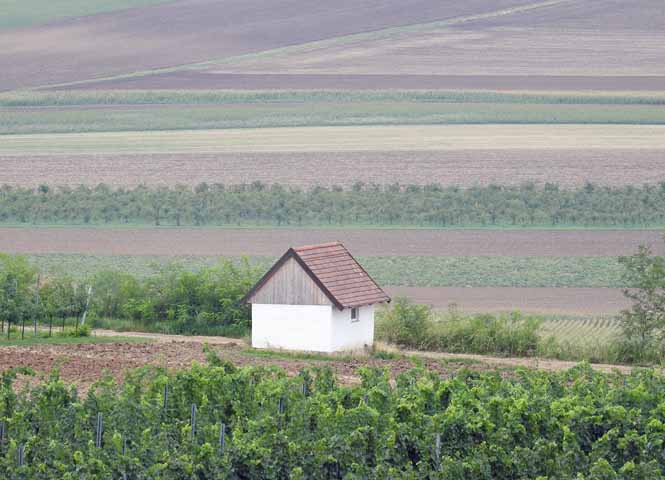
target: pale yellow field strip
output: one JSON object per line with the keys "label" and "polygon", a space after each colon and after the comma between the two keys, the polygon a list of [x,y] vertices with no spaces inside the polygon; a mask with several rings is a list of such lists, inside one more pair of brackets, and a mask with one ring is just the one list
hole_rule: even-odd
{"label": "pale yellow field strip", "polygon": [[133,153],[309,152],[380,151],[435,151],[491,149],[665,149],[665,125],[428,125],[420,126],[308,127],[148,132],[113,132],[70,134],[0,135],[0,155],[100,154]]}

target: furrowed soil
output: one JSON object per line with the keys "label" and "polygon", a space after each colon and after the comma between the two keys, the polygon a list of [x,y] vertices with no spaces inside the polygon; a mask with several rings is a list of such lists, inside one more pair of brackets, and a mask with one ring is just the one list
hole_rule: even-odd
{"label": "furrowed soil", "polygon": [[435,0],[340,0],[333,2],[325,0],[276,0],[268,8],[263,0],[181,0],[163,4],[112,13],[65,20],[44,26],[0,33],[0,71],[10,73],[0,77],[0,90],[75,81],[198,62],[252,53],[351,34],[465,15],[471,15],[532,2],[528,0],[471,0],[464,2],[443,2]]}
{"label": "furrowed soil", "polygon": [[256,153],[248,152],[208,154],[100,154],[72,155],[47,153],[38,155],[0,155],[0,184],[34,187],[42,183],[53,185],[95,185],[102,183],[115,186],[158,185],[195,185],[203,182],[230,184],[251,183],[255,181],[302,187],[339,185],[348,187],[359,181],[367,183],[389,184],[393,183],[426,185],[431,182],[466,187],[491,184],[514,185],[530,182],[542,185],[547,182],[557,183],[564,187],[577,187],[589,182],[612,186],[651,183],[665,180],[665,150],[657,149],[520,149],[421,151],[388,151]]}
{"label": "furrowed soil", "polygon": [[[247,349],[240,340],[224,339],[217,337],[197,337],[193,338],[150,334],[140,334],[156,341],[149,343],[119,343],[64,345],[47,345],[0,347],[0,370],[21,366],[32,367],[39,376],[46,375],[55,368],[59,369],[61,378],[78,386],[80,393],[85,394],[92,383],[109,374],[120,382],[127,370],[148,365],[152,365],[172,369],[187,368],[194,362],[205,362],[204,342],[221,358],[240,366],[251,365],[270,365],[282,367],[293,376],[305,367],[330,366],[343,384],[355,384],[359,382],[359,368],[369,366],[388,369],[392,378],[417,365],[411,358],[400,357],[390,360],[380,360],[359,354],[351,358],[330,356],[325,359],[299,359],[295,356],[275,354],[270,357]],[[523,366],[553,371],[571,368],[576,363],[532,358],[501,358],[477,355],[465,355],[417,352],[403,352],[410,356],[417,356],[424,367],[439,373],[444,377],[453,375],[460,367],[477,371],[502,369],[509,376],[512,368]],[[594,365],[598,370],[609,371],[617,368],[625,373],[631,368],[609,365]],[[17,383],[18,388],[27,383],[34,383],[37,379],[21,377]]]}
{"label": "furrowed soil", "polygon": [[386,292],[392,296],[405,296],[415,302],[445,309],[453,305],[466,312],[486,313],[516,311],[528,313],[559,315],[613,315],[631,306],[620,289],[604,288],[576,288],[480,287],[465,288],[461,287],[396,287],[386,286]]}
{"label": "furrowed soil", "polygon": [[332,239],[342,241],[356,256],[513,256],[524,257],[609,256],[630,255],[641,245],[649,245],[656,254],[665,255],[665,243],[661,240],[662,232],[655,230],[511,230],[345,229],[268,229],[184,228],[129,228],[27,227],[9,228],[0,228],[0,252],[25,254],[59,254],[162,256],[279,256],[291,246],[323,243]]}

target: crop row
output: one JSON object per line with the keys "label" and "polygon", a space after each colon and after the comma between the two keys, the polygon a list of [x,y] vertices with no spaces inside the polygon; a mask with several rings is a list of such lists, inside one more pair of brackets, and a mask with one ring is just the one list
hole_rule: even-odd
{"label": "crop row", "polygon": [[[443,257],[418,256],[383,256],[379,257],[360,257],[359,261],[380,284],[400,286],[427,287],[609,287],[618,288],[626,285],[622,280],[622,268],[615,257]],[[148,276],[171,263],[176,263],[191,271],[216,264],[220,257],[107,256],[52,254],[35,254],[28,257],[46,275],[66,273],[82,278],[104,270],[117,270],[143,277]],[[265,272],[276,259],[272,257],[250,257],[251,264]]]}

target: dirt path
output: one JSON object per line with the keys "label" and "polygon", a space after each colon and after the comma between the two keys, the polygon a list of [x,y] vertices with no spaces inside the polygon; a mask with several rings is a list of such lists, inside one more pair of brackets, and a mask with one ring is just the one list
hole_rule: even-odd
{"label": "dirt path", "polygon": [[[295,354],[275,352],[271,354],[252,351],[243,340],[222,337],[188,336],[96,330],[95,336],[110,336],[139,337],[153,340],[148,342],[131,342],[123,341],[104,343],[10,346],[0,347],[0,371],[19,366],[31,367],[37,374],[33,377],[20,376],[15,385],[20,389],[27,384],[35,384],[55,369],[59,369],[62,380],[76,385],[83,395],[97,381],[106,376],[113,377],[117,381],[121,381],[128,370],[149,365],[170,369],[188,368],[194,362],[205,363],[204,344],[208,344],[219,357],[239,366],[279,366],[293,376],[306,367],[330,367],[342,384],[354,385],[360,382],[358,369],[367,366],[386,369],[393,378],[419,364],[445,378],[453,376],[462,368],[478,371],[498,371],[505,376],[512,376],[514,367],[527,367],[556,371],[573,367],[577,363],[552,360],[496,357],[491,356],[429,352],[401,351],[401,355],[392,359],[379,359],[362,354],[309,358]],[[595,364],[592,368],[605,372],[617,370],[625,374],[631,371],[631,367]],[[393,350],[385,346],[379,346],[386,350]]]}
{"label": "dirt path", "polygon": [[[578,362],[539,358],[500,357],[487,355],[429,352],[410,350],[397,350],[390,346],[379,344],[379,348],[383,350],[394,351],[402,354],[407,357],[416,357],[433,360],[445,360],[449,362],[458,363],[478,362],[493,367],[523,367],[536,368],[548,371],[559,371],[574,367]],[[214,345],[248,346],[242,339],[212,336],[188,336],[132,332],[117,332],[109,330],[95,330],[95,334],[99,336],[115,336],[120,335],[124,336],[149,338],[159,343],[184,342]],[[592,364],[592,368],[605,372],[611,372],[617,370],[623,373],[630,373],[633,367],[623,365],[601,364]],[[358,358],[363,361],[363,356]]]}

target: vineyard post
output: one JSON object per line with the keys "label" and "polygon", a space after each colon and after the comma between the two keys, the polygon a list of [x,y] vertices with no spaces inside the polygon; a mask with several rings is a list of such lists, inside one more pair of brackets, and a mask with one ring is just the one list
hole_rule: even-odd
{"label": "vineyard post", "polygon": [[435,450],[434,454],[435,454],[434,462],[437,470],[438,470],[440,466],[441,446],[441,437],[440,433],[437,433],[435,437]]}
{"label": "vineyard post", "polygon": [[96,446],[97,448],[101,448],[102,444],[102,440],[103,422],[102,413],[98,412],[97,416],[96,429]]}
{"label": "vineyard post", "polygon": [[222,421],[220,424],[220,433],[219,438],[220,450],[222,454],[224,452],[225,444],[226,425]]}
{"label": "vineyard post", "polygon": [[9,316],[7,322],[7,340],[10,340],[11,322],[11,316]]}
{"label": "vineyard post", "polygon": [[24,464],[24,446],[23,444],[18,446],[17,453],[17,461],[18,467],[22,467]]}
{"label": "vineyard post", "polygon": [[123,435],[122,453],[123,457],[126,453],[127,447],[127,439],[125,435]]}
{"label": "vineyard post", "polygon": [[38,276],[37,281],[37,287],[35,293],[35,299],[36,307],[34,312],[33,313],[33,318],[34,336],[37,336],[38,330],[38,324],[37,326],[38,321],[37,318],[39,310],[40,304],[40,294],[39,292],[41,276]]}
{"label": "vineyard post", "polygon": [[191,425],[190,438],[193,439],[195,438],[196,430],[196,413],[197,407],[196,409],[196,404],[192,404],[191,409],[191,419],[190,423]]}
{"label": "vineyard post", "polygon": [[4,422],[0,422],[0,444],[4,444],[5,440],[5,431],[6,427],[5,426],[5,422],[3,421]]}
{"label": "vineyard post", "polygon": [[25,339],[24,338],[25,328],[25,316],[23,313],[21,316],[22,323],[21,336],[21,340]]}
{"label": "vineyard post", "polygon": [[164,390],[163,407],[164,411],[166,411],[168,407],[168,403],[169,389],[168,384],[165,384],[164,386]]}
{"label": "vineyard post", "polygon": [[53,315],[52,313],[51,313],[48,314],[49,318],[49,339],[52,335]]}
{"label": "vineyard post", "polygon": [[63,315],[62,322],[62,332],[66,331],[65,330],[66,315]]}
{"label": "vineyard post", "polygon": [[284,413],[284,397],[280,397],[278,405],[278,413],[280,414]]}
{"label": "vineyard post", "polygon": [[307,385],[308,384],[304,383],[302,385],[302,393],[304,397],[306,397],[308,392],[307,391]]}

